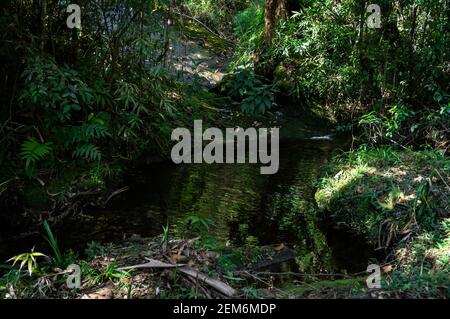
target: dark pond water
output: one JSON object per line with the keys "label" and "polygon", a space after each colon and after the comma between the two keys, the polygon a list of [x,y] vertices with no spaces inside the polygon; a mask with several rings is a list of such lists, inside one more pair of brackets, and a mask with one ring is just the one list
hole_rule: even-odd
{"label": "dark pond water", "polygon": [[[224,247],[227,240],[235,246],[250,243],[263,245],[283,243],[296,251],[298,255],[297,262],[308,271],[325,272],[346,270],[350,272],[360,271],[366,268],[370,250],[361,239],[327,224],[314,213],[314,186],[323,168],[334,152],[348,147],[348,137],[332,134],[322,126],[306,120],[292,119],[284,122],[281,127],[280,156],[280,169],[276,175],[261,175],[258,164],[237,164],[209,165],[197,164],[176,166],[170,162],[151,164],[132,174],[127,181],[130,190],[109,203],[108,207],[85,212],[81,222],[67,224],[56,231],[61,244],[66,248],[83,249],[88,241],[107,242],[120,242],[123,238],[136,234],[143,236],[161,235],[163,226],[168,224],[172,237],[193,237],[201,235],[207,245],[214,249]],[[36,250],[45,251],[41,239]]]}

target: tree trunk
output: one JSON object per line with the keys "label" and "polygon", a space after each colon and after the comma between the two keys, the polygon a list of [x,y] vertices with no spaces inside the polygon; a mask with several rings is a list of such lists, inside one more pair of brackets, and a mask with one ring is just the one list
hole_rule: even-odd
{"label": "tree trunk", "polygon": [[287,14],[286,5],[286,0],[265,0],[265,18],[264,41],[264,47],[268,47],[272,44],[273,34],[274,27],[279,20],[286,18]]}
{"label": "tree trunk", "polygon": [[287,17],[287,0],[265,0],[265,22],[264,35],[263,42],[256,52],[254,60],[255,68],[255,72],[267,78],[271,78],[272,68],[266,63],[261,63],[263,54],[272,44],[273,36],[274,29],[278,21]]}
{"label": "tree trunk", "polygon": [[42,0],[41,3],[41,29],[42,37],[41,41],[40,46],[41,51],[44,51],[45,46],[45,42],[44,37],[46,29],[47,10],[47,0]]}

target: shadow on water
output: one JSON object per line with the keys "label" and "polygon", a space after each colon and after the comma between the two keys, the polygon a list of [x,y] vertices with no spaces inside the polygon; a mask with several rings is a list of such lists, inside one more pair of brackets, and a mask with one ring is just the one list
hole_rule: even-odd
{"label": "shadow on water", "polygon": [[307,125],[303,121],[290,119],[281,127],[280,156],[280,169],[276,175],[260,175],[259,165],[249,164],[225,164],[209,165],[197,164],[177,166],[169,162],[151,164],[129,176],[128,183],[130,191],[111,202],[107,208],[86,212],[82,223],[70,224],[56,230],[61,242],[75,249],[83,249],[88,241],[117,242],[134,234],[145,236],[160,235],[163,225],[169,224],[171,235],[177,237],[202,236],[206,245],[212,248],[224,247],[227,240],[234,245],[253,244],[267,245],[283,243],[297,252],[296,267],[302,271],[311,272],[330,272],[344,270],[351,272],[364,270],[367,265],[370,250],[362,240],[325,223],[315,215],[314,186],[323,167],[335,151],[348,147],[348,138],[321,131],[311,123]]}

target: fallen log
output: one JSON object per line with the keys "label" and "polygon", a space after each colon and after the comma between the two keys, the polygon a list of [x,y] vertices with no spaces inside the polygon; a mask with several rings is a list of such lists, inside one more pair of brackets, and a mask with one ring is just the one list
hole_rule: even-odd
{"label": "fallen log", "polygon": [[126,267],[122,267],[117,270],[131,270],[135,269],[154,268],[176,268],[184,266],[183,264],[170,264],[159,261],[157,260],[149,259],[148,258],[149,262],[142,264],[135,265]]}
{"label": "fallen log", "polygon": [[179,268],[179,271],[198,280],[207,284],[228,297],[232,297],[236,293],[235,289],[234,289],[228,285],[218,280],[213,279],[195,270],[188,266],[184,266],[184,267]]}
{"label": "fallen log", "polygon": [[156,268],[177,268],[182,273],[208,285],[228,297],[231,297],[236,294],[235,290],[227,284],[218,280],[211,278],[204,274],[188,266],[181,264],[170,264],[159,261],[154,259],[146,258],[149,262],[142,264],[132,266],[124,267],[119,268],[119,270],[131,270],[135,269]]}

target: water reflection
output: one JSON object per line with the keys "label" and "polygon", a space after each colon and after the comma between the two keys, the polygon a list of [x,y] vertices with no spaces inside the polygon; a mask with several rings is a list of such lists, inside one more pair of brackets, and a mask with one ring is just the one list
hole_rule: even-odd
{"label": "water reflection", "polygon": [[[86,212],[81,222],[65,225],[57,230],[60,241],[66,248],[84,249],[87,241],[110,242],[119,242],[126,236],[137,234],[144,236],[161,235],[163,225],[169,224],[171,235],[178,237],[192,237],[201,235],[205,244],[213,248],[223,247],[228,240],[234,245],[255,244],[263,245],[284,243],[297,251],[296,270],[311,272],[330,272],[341,268],[351,269],[355,259],[359,257],[364,260],[365,256],[355,251],[348,256],[340,256],[338,251],[345,251],[348,255],[349,249],[340,249],[354,239],[341,236],[331,236],[321,223],[314,210],[314,186],[323,166],[330,158],[333,152],[345,145],[348,140],[327,134],[298,122],[288,122],[281,130],[282,138],[280,145],[280,169],[276,175],[261,175],[259,164],[225,164],[209,165],[205,164],[175,165],[169,162],[149,165],[131,175],[127,183],[131,190],[112,202],[105,209]],[[330,238],[339,238],[339,240],[330,242]]]}
{"label": "water reflection", "polygon": [[[280,145],[280,171],[274,175],[261,175],[258,164],[219,164],[215,165],[195,164],[177,166],[167,163],[151,165],[134,177],[131,192],[122,202],[117,203],[106,212],[117,218],[125,213],[129,221],[139,221],[141,225],[131,230],[142,235],[154,235],[160,233],[163,225],[168,223],[172,234],[177,237],[191,237],[201,235],[205,243],[212,248],[222,248],[227,241],[235,245],[242,245],[248,243],[265,245],[270,244],[284,243],[295,249],[299,256],[296,260],[298,268],[303,271],[333,271],[338,265],[334,262],[333,253],[328,244],[326,234],[314,211],[314,185],[320,174],[320,170],[336,149],[345,145],[346,140],[332,139],[319,139],[321,132],[302,126],[288,125]],[[130,202],[135,204],[130,209]]]}

